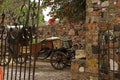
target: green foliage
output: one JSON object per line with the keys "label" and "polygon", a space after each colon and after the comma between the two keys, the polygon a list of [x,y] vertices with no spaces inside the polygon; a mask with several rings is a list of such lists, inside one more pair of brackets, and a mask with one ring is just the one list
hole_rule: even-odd
{"label": "green foliage", "polygon": [[42,7],[45,8],[49,6],[52,8],[50,13],[49,14],[51,17],[58,18],[62,20],[65,18],[70,21],[76,21],[83,20],[84,21],[85,20],[86,12],[86,0],[43,0],[42,3]]}
{"label": "green foliage", "polygon": [[[41,10],[40,12],[38,9],[38,3],[30,2],[30,6],[28,6],[29,0],[4,0],[2,4],[2,8],[1,12],[3,12],[4,10],[4,12],[8,10],[11,10],[15,15],[15,17],[16,15],[18,19],[19,17],[19,21],[24,21],[22,22],[26,21],[28,14],[28,9],[29,11],[29,21],[27,21],[31,24],[34,24],[32,23],[36,24],[38,19],[39,19],[39,20],[38,24],[39,23],[45,22],[44,21],[44,17]],[[39,18],[38,18],[38,12],[39,14]],[[37,16],[37,17],[32,16],[34,15]],[[32,8],[35,7],[37,8]],[[33,21],[34,19],[34,23]]]}

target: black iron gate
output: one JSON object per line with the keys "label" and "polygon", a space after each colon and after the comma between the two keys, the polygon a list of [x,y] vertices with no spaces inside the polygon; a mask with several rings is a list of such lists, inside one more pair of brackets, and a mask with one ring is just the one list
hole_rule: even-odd
{"label": "black iron gate", "polygon": [[120,76],[120,24],[114,24],[114,26],[113,26],[108,23],[109,24],[105,23],[106,26],[100,26],[99,35],[99,56],[98,58],[99,62],[98,60],[99,67],[98,65],[99,69],[99,80],[119,80],[120,78],[119,74]]}
{"label": "black iron gate", "polygon": [[[39,16],[40,0],[38,0],[36,3],[36,0],[32,0],[34,1],[32,3],[31,0],[22,0],[22,4],[20,10],[20,15],[15,14],[12,10],[9,9],[5,10],[4,11],[1,16],[0,29],[0,70],[4,70],[0,74],[2,74],[3,78],[1,79],[6,80],[40,80],[35,78],[35,70],[36,62],[35,53],[37,49],[36,50],[36,46],[34,46],[34,50],[32,49],[33,45],[32,45],[34,41],[34,44],[37,43],[38,40],[36,36],[35,38],[36,33],[35,30],[38,26]],[[19,0],[17,0],[15,1],[19,2]]]}

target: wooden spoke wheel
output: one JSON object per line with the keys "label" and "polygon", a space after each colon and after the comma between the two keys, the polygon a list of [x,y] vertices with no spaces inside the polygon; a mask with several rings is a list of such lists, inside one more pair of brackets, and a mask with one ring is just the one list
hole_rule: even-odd
{"label": "wooden spoke wheel", "polygon": [[51,59],[50,60],[51,64],[53,67],[54,68],[60,70],[64,69],[66,67],[67,63],[67,57],[64,53],[60,51],[57,51],[51,55]]}
{"label": "wooden spoke wheel", "polygon": [[11,60],[11,57],[9,53],[7,52],[3,53],[0,53],[0,66],[5,66],[9,64]]}

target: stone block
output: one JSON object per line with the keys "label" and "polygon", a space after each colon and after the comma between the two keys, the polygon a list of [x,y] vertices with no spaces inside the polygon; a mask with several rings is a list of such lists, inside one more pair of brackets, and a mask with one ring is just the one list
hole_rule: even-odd
{"label": "stone block", "polygon": [[86,60],[86,66],[87,66],[85,70],[85,72],[96,73],[98,73],[98,54],[88,54]]}
{"label": "stone block", "polygon": [[86,54],[84,50],[76,50],[75,53],[75,59],[84,58],[86,57]]}
{"label": "stone block", "polygon": [[89,13],[89,16],[100,16],[100,11],[93,11]]}
{"label": "stone block", "polygon": [[71,66],[71,71],[77,73],[85,72],[86,62],[86,60],[84,59],[76,59],[72,61]]}

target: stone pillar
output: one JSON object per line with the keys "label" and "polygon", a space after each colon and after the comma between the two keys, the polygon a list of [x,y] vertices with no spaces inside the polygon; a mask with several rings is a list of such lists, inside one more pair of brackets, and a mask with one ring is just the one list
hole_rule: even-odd
{"label": "stone pillar", "polygon": [[[97,73],[98,67],[98,62],[97,64],[98,56],[97,58],[98,54],[98,37],[101,37],[99,36],[98,36],[99,30],[103,32],[104,34],[107,30],[111,36],[111,32],[112,34],[111,38],[107,42],[108,46],[109,44],[109,48],[107,48],[107,52],[108,51],[105,55],[106,55],[106,57],[104,56],[105,61],[103,60],[103,62],[107,65],[102,65],[105,66],[103,67],[108,66],[106,72],[108,69],[108,73],[105,77],[105,78],[113,80],[117,78],[114,76],[111,76],[111,72],[112,72],[111,67],[114,67],[109,65],[114,64],[109,62],[111,61],[107,59],[113,59],[112,57],[114,56],[114,62],[115,60],[114,65],[115,63],[119,64],[120,62],[117,57],[120,56],[120,55],[116,54],[117,53],[113,50],[117,50],[116,49],[115,47],[120,48],[120,47],[118,47],[118,44],[120,43],[116,43],[112,42],[112,43],[110,42],[114,40],[112,39],[119,36],[118,35],[120,36],[120,5],[119,7],[120,3],[120,0],[86,0],[87,6],[86,10],[87,14],[86,17],[86,25],[88,29],[88,31],[86,33],[86,52],[88,55],[87,54],[86,67],[87,65],[86,69],[86,73],[87,72],[93,73],[96,69],[96,73]],[[101,42],[100,45],[102,45],[103,46]],[[112,75],[114,75],[114,73],[112,73]],[[114,79],[111,78],[115,77],[114,78]],[[101,41],[103,42],[102,39]],[[100,58],[103,59],[102,57]],[[118,40],[117,42],[119,42]],[[108,36],[108,33],[107,34]],[[100,41],[100,38],[99,39]],[[119,59],[120,61],[120,58]],[[110,78],[107,78],[108,77]]]}

